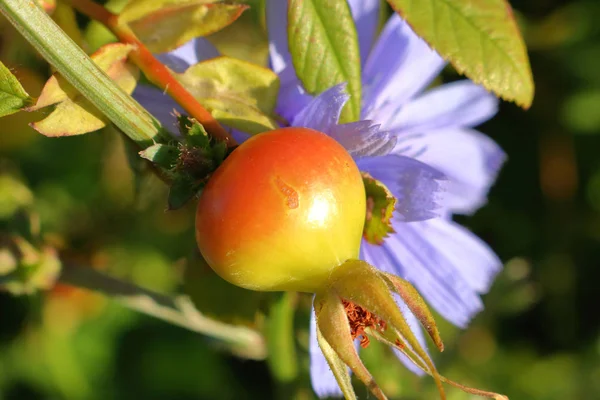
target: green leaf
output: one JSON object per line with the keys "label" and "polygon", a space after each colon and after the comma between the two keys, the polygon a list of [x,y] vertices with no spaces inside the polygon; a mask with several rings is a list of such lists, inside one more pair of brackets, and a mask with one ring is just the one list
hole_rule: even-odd
{"label": "green leaf", "polygon": [[363,235],[368,242],[374,244],[382,244],[384,239],[391,233],[395,233],[391,221],[397,200],[385,185],[368,174],[363,172],[362,174],[366,192],[367,200],[367,212]]}
{"label": "green leaf", "polygon": [[[49,79],[36,103],[27,110],[32,111],[49,106],[56,105],[51,114],[41,121],[32,124],[31,126],[39,132],[50,137],[80,135],[100,129],[106,126],[106,119],[100,111],[96,108],[73,87],[60,76],[56,74]],[[127,63],[127,54],[133,49],[131,45],[117,43],[104,46],[91,56],[92,60],[104,71],[108,74],[110,78],[128,94],[133,93],[139,74],[137,68]]]}
{"label": "green leaf", "polygon": [[139,39],[154,53],[161,53],[175,49],[193,38],[210,34],[220,30],[236,20],[248,6],[243,4],[226,3],[203,0],[131,0],[119,15],[119,23],[129,25]]}
{"label": "green leaf", "polygon": [[531,105],[534,94],[534,84],[525,45],[518,28],[510,5],[504,0],[433,0],[427,1],[415,0],[388,0],[391,6],[410,24],[417,34],[424,39],[445,58],[449,60],[458,71],[506,100],[513,101],[526,109]]}
{"label": "green leaf", "polygon": [[0,62],[0,117],[12,114],[17,112],[31,103],[31,99],[27,92],[23,88],[17,79],[4,64]]}
{"label": "green leaf", "polygon": [[139,152],[139,155],[143,158],[148,160],[168,170],[174,167],[177,162],[179,155],[179,151],[176,146],[160,144],[156,144],[149,147],[144,150]]}
{"label": "green leaf", "polygon": [[277,75],[270,70],[253,64],[227,57],[218,57],[194,65],[181,74],[176,74],[177,78],[199,101],[205,107],[222,123],[229,126],[249,133],[254,134],[278,128],[277,123],[272,117],[279,88],[279,81]]}
{"label": "green leaf", "polygon": [[315,0],[290,0],[288,16],[288,41],[294,67],[298,76],[306,90],[313,95],[318,94],[337,84],[344,82],[348,82],[348,91],[351,97],[340,117],[340,122],[351,122],[360,118],[361,104],[361,65],[357,34],[352,16],[346,0],[333,0],[329,1]]}

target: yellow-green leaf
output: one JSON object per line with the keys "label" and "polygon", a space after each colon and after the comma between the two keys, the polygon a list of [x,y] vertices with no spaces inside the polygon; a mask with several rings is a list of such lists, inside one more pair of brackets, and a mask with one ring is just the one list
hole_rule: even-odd
{"label": "yellow-green leaf", "polygon": [[461,73],[507,100],[515,102],[524,108],[528,108],[532,102],[534,94],[534,85],[525,45],[515,21],[511,7],[506,0],[388,0],[391,6],[412,26],[416,33],[424,39]]}
{"label": "yellow-green leaf", "polygon": [[226,3],[203,0],[131,0],[119,15],[119,23],[126,24],[131,28],[138,37],[152,52],[159,53],[173,50],[188,41],[196,37],[203,36],[216,32],[235,21],[248,6],[243,4]]}
{"label": "yellow-green leaf", "polygon": [[199,101],[206,108],[222,123],[231,127],[253,134],[277,128],[277,124],[272,116],[279,87],[279,81],[277,75],[269,69],[239,60],[227,57],[218,57],[197,64],[187,69],[184,73],[176,74],[177,78]]}
{"label": "yellow-green leaf", "polygon": [[360,55],[356,28],[348,4],[346,0],[290,0],[288,16],[288,42],[294,68],[305,89],[312,94],[318,94],[341,82],[347,82],[347,89],[352,98],[344,108],[340,117],[340,122],[351,122],[359,119],[361,107],[361,68]]}
{"label": "yellow-green leaf", "polygon": [[[48,80],[35,104],[27,109],[32,111],[55,104],[54,110],[44,119],[31,125],[34,129],[48,137],[69,136],[83,134],[103,128],[106,124],[106,120],[102,113],[90,103],[71,85],[56,73]],[[127,63],[127,57],[132,48],[131,45],[117,43],[104,46],[91,56],[92,60],[104,71],[127,93],[133,93],[139,74],[137,68]]]}
{"label": "yellow-green leaf", "polygon": [[18,111],[32,102],[30,97],[16,78],[5,65],[0,62],[0,117],[12,114]]}

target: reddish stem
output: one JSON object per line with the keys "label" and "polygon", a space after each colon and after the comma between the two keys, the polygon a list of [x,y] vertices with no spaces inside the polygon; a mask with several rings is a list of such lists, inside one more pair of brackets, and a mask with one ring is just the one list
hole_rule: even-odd
{"label": "reddish stem", "polygon": [[202,105],[177,81],[166,67],[159,61],[152,54],[139,40],[128,26],[119,24],[117,15],[112,13],[102,6],[90,0],[68,0],[75,9],[92,19],[101,22],[116,35],[121,42],[135,46],[130,55],[131,59],[143,72],[148,79],[167,93],[192,117],[202,124],[210,135],[216,139],[227,143],[228,149],[237,145],[236,141]]}

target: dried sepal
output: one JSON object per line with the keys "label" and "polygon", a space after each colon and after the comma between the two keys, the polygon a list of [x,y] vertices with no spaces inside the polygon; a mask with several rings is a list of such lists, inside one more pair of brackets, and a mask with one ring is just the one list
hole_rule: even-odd
{"label": "dried sepal", "polygon": [[392,226],[392,217],[396,208],[397,200],[390,190],[381,182],[372,177],[369,173],[362,172],[363,181],[365,186],[367,201],[367,212],[363,236],[369,243],[381,245],[386,237],[395,232]]}
{"label": "dried sepal", "polygon": [[356,395],[352,386],[351,379],[348,367],[344,362],[337,354],[325,339],[317,324],[316,331],[317,341],[322,352],[325,357],[338,384],[346,400],[356,400]]}
{"label": "dried sepal", "polygon": [[[369,372],[360,359],[354,345],[350,327],[346,311],[341,299],[334,290],[328,290],[317,295],[314,301],[314,305],[318,329],[323,337],[329,344],[339,357],[369,389],[378,399],[385,400],[386,397]],[[336,376],[339,384],[340,379]]]}
{"label": "dried sepal", "polygon": [[[369,334],[378,340],[401,351],[405,355],[417,366],[427,374],[433,376],[432,372],[423,361],[419,359],[409,346],[400,338],[392,336],[389,331],[383,333],[373,330],[368,330]],[[490,398],[496,400],[508,400],[507,396],[500,394],[469,387],[456,382],[438,374],[441,381],[447,384],[455,387],[467,393],[479,396]]]}
{"label": "dried sepal", "polygon": [[416,289],[407,281],[389,273],[382,273],[382,275],[389,283],[393,291],[399,295],[410,310],[420,322],[431,338],[439,351],[444,351],[444,346],[435,322],[433,315]]}
{"label": "dried sepal", "polygon": [[367,335],[397,349],[409,358],[419,368],[434,378],[442,400],[447,399],[441,383],[446,383],[462,390],[467,393],[497,400],[509,400],[506,396],[465,386],[440,375],[430,357],[409,326],[393,295],[396,292],[423,325],[441,351],[443,346],[433,317],[422,298],[410,283],[393,275],[382,272],[365,262],[358,260],[348,260],[333,270],[323,290],[316,294],[314,303],[317,329],[317,340],[346,398],[355,399],[347,367],[355,373],[380,400],[386,398],[360,359],[352,341],[359,336],[363,336],[364,346],[368,345]]}
{"label": "dried sepal", "polygon": [[388,323],[388,328],[397,331],[406,341],[415,352],[427,365],[439,391],[441,399],[445,399],[445,393],[438,373],[431,359],[414,334],[394,300],[389,283],[382,273],[364,261],[358,260],[348,260],[333,271],[329,280],[331,289],[336,292],[339,296],[356,304],[375,314]]}

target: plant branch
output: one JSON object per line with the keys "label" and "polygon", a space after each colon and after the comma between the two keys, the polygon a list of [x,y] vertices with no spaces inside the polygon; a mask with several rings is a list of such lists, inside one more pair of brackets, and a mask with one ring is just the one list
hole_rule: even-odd
{"label": "plant branch", "polygon": [[127,25],[119,23],[118,15],[112,13],[102,6],[90,0],[67,0],[73,7],[90,18],[103,24],[115,34],[121,42],[134,45],[135,47],[130,56],[131,60],[142,70],[148,79],[168,94],[194,118],[203,125],[207,132],[216,139],[227,143],[228,148],[236,147],[237,143],[227,130],[199,103],[197,99],[176,80],[168,69],[157,59],[153,55],[135,35]]}
{"label": "plant branch", "polygon": [[85,54],[47,14],[35,1],[15,0],[0,0],[0,10],[15,27],[52,66],[85,97],[127,135],[141,147],[145,148],[159,140],[163,132],[160,123],[153,117],[131,97],[122,90]]}
{"label": "plant branch", "polygon": [[225,323],[206,317],[196,309],[190,299],[186,296],[181,295],[173,297],[157,293],[128,282],[114,278],[94,269],[69,265],[64,265],[59,281],[64,284],[99,292],[115,299],[125,306],[131,309],[167,322],[220,340],[227,344],[229,349],[240,356],[253,359],[264,359],[266,355],[266,344],[260,333],[249,328]]}

